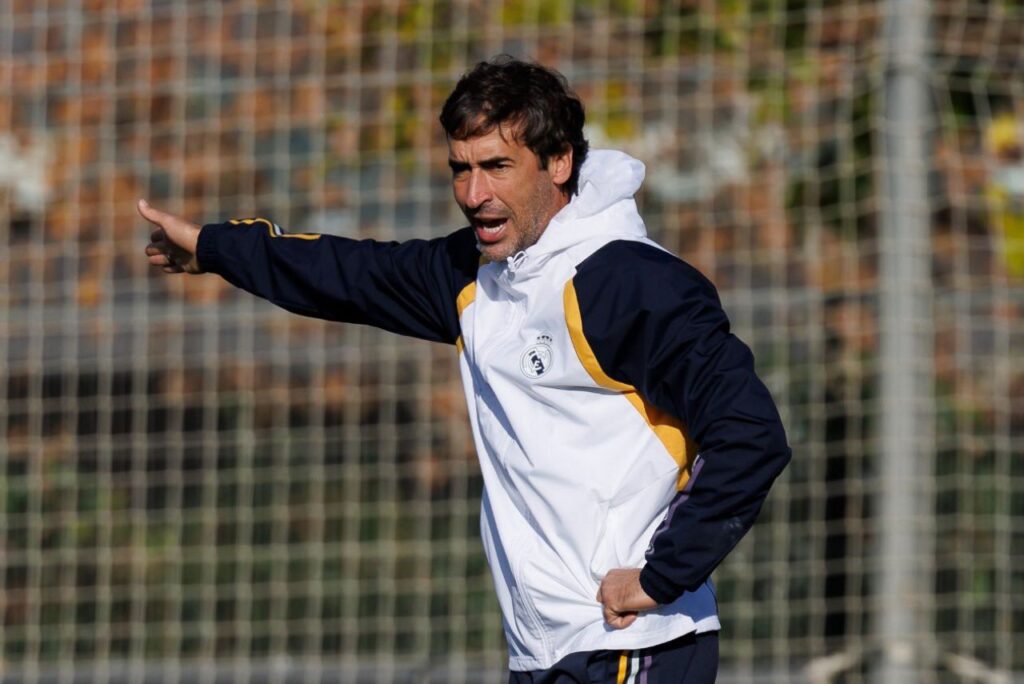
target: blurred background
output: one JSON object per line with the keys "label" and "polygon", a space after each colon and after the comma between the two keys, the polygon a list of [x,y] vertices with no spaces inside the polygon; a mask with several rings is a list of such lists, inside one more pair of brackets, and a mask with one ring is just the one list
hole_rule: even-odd
{"label": "blurred background", "polygon": [[425,0],[0,0],[0,535],[0,681],[499,682],[506,676],[500,618],[478,539],[479,477],[452,348],[288,315],[209,276],[170,277],[149,268],[142,253],[150,230],[133,210],[137,197],[201,223],[260,214],[291,230],[388,239],[440,236],[462,224],[451,196],[438,110],[460,73],[503,51],[562,70],[586,104],[591,145],[622,148],[647,163],[648,179],[639,199],[651,235],[715,281],[738,334],[755,348],[758,368],[780,404],[795,454],[752,532],[715,574],[724,626],[721,682],[1024,682],[1024,207],[1024,4],[1019,0]]}

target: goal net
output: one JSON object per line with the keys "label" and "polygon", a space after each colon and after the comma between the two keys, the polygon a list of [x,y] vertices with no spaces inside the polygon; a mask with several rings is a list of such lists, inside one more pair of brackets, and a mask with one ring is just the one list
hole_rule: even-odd
{"label": "goal net", "polygon": [[[503,682],[506,657],[500,617],[477,534],[481,484],[452,348],[296,317],[237,291],[215,277],[167,276],[149,269],[142,253],[150,231],[133,210],[136,197],[199,222],[265,215],[289,230],[391,240],[440,236],[459,225],[437,113],[458,76],[475,62],[502,52],[535,59],[562,71],[586,104],[591,146],[621,148],[647,163],[647,182],[638,200],[652,236],[710,276],[783,412],[794,456],[752,531],[715,574],[723,625],[721,682],[871,682],[902,657],[915,682],[1013,681],[1024,673],[1024,445],[1024,8],[1018,0],[924,0],[898,25],[895,4],[872,0],[498,0],[191,0],[0,0],[0,454],[0,672],[4,681]],[[893,357],[890,319],[892,239],[916,220],[924,237],[896,243],[925,268],[908,283],[918,301],[901,322],[922,341],[912,359]],[[921,155],[900,154],[900,83],[919,88]],[[909,516],[887,505],[900,485],[886,475],[894,457],[914,465]],[[894,454],[887,436],[900,437],[893,405],[912,416],[909,452]],[[900,61],[902,33],[925,25],[919,61]],[[909,371],[915,391],[899,398],[887,389],[891,369]],[[893,196],[900,177],[923,179],[921,196]],[[892,539],[914,539],[904,550],[881,552]],[[889,579],[917,578],[896,597]],[[895,642],[891,624],[911,626]]]}

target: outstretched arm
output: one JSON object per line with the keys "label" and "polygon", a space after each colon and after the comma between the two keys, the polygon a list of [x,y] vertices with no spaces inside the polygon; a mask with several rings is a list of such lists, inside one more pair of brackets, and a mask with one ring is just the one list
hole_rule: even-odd
{"label": "outstretched arm", "polygon": [[149,262],[170,273],[217,273],[233,284],[295,313],[324,319],[372,325],[390,331],[429,340],[454,343],[460,334],[457,300],[459,292],[475,278],[480,258],[472,231],[467,228],[434,240],[411,240],[404,243],[349,239],[330,235],[286,233],[267,219],[244,219],[200,226],[140,202],[139,212],[157,227],[146,250]]}

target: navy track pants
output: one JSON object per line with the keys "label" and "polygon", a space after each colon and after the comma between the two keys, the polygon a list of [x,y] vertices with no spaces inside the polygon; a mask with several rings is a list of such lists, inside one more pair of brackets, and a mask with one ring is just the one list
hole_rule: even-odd
{"label": "navy track pants", "polygon": [[630,651],[591,651],[574,653],[566,656],[549,669],[543,670],[510,673],[509,684],[714,684],[718,667],[718,632],[709,632],[697,635],[692,633],[661,645]]}

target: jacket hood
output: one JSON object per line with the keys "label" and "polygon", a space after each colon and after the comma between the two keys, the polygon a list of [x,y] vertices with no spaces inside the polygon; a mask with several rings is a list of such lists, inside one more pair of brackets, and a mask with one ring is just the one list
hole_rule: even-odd
{"label": "jacket hood", "polygon": [[584,218],[596,215],[620,201],[632,198],[639,189],[645,177],[645,167],[642,162],[622,152],[611,150],[593,150],[588,155],[581,169],[579,183],[579,192],[560,214],[568,218]]}
{"label": "jacket hood", "polygon": [[580,172],[578,194],[553,218],[536,244],[525,251],[532,258],[558,251],[591,238],[612,235],[635,238],[646,236],[646,230],[638,212],[633,197],[640,187],[645,177],[645,167],[642,162],[622,152],[597,149],[589,152]]}

